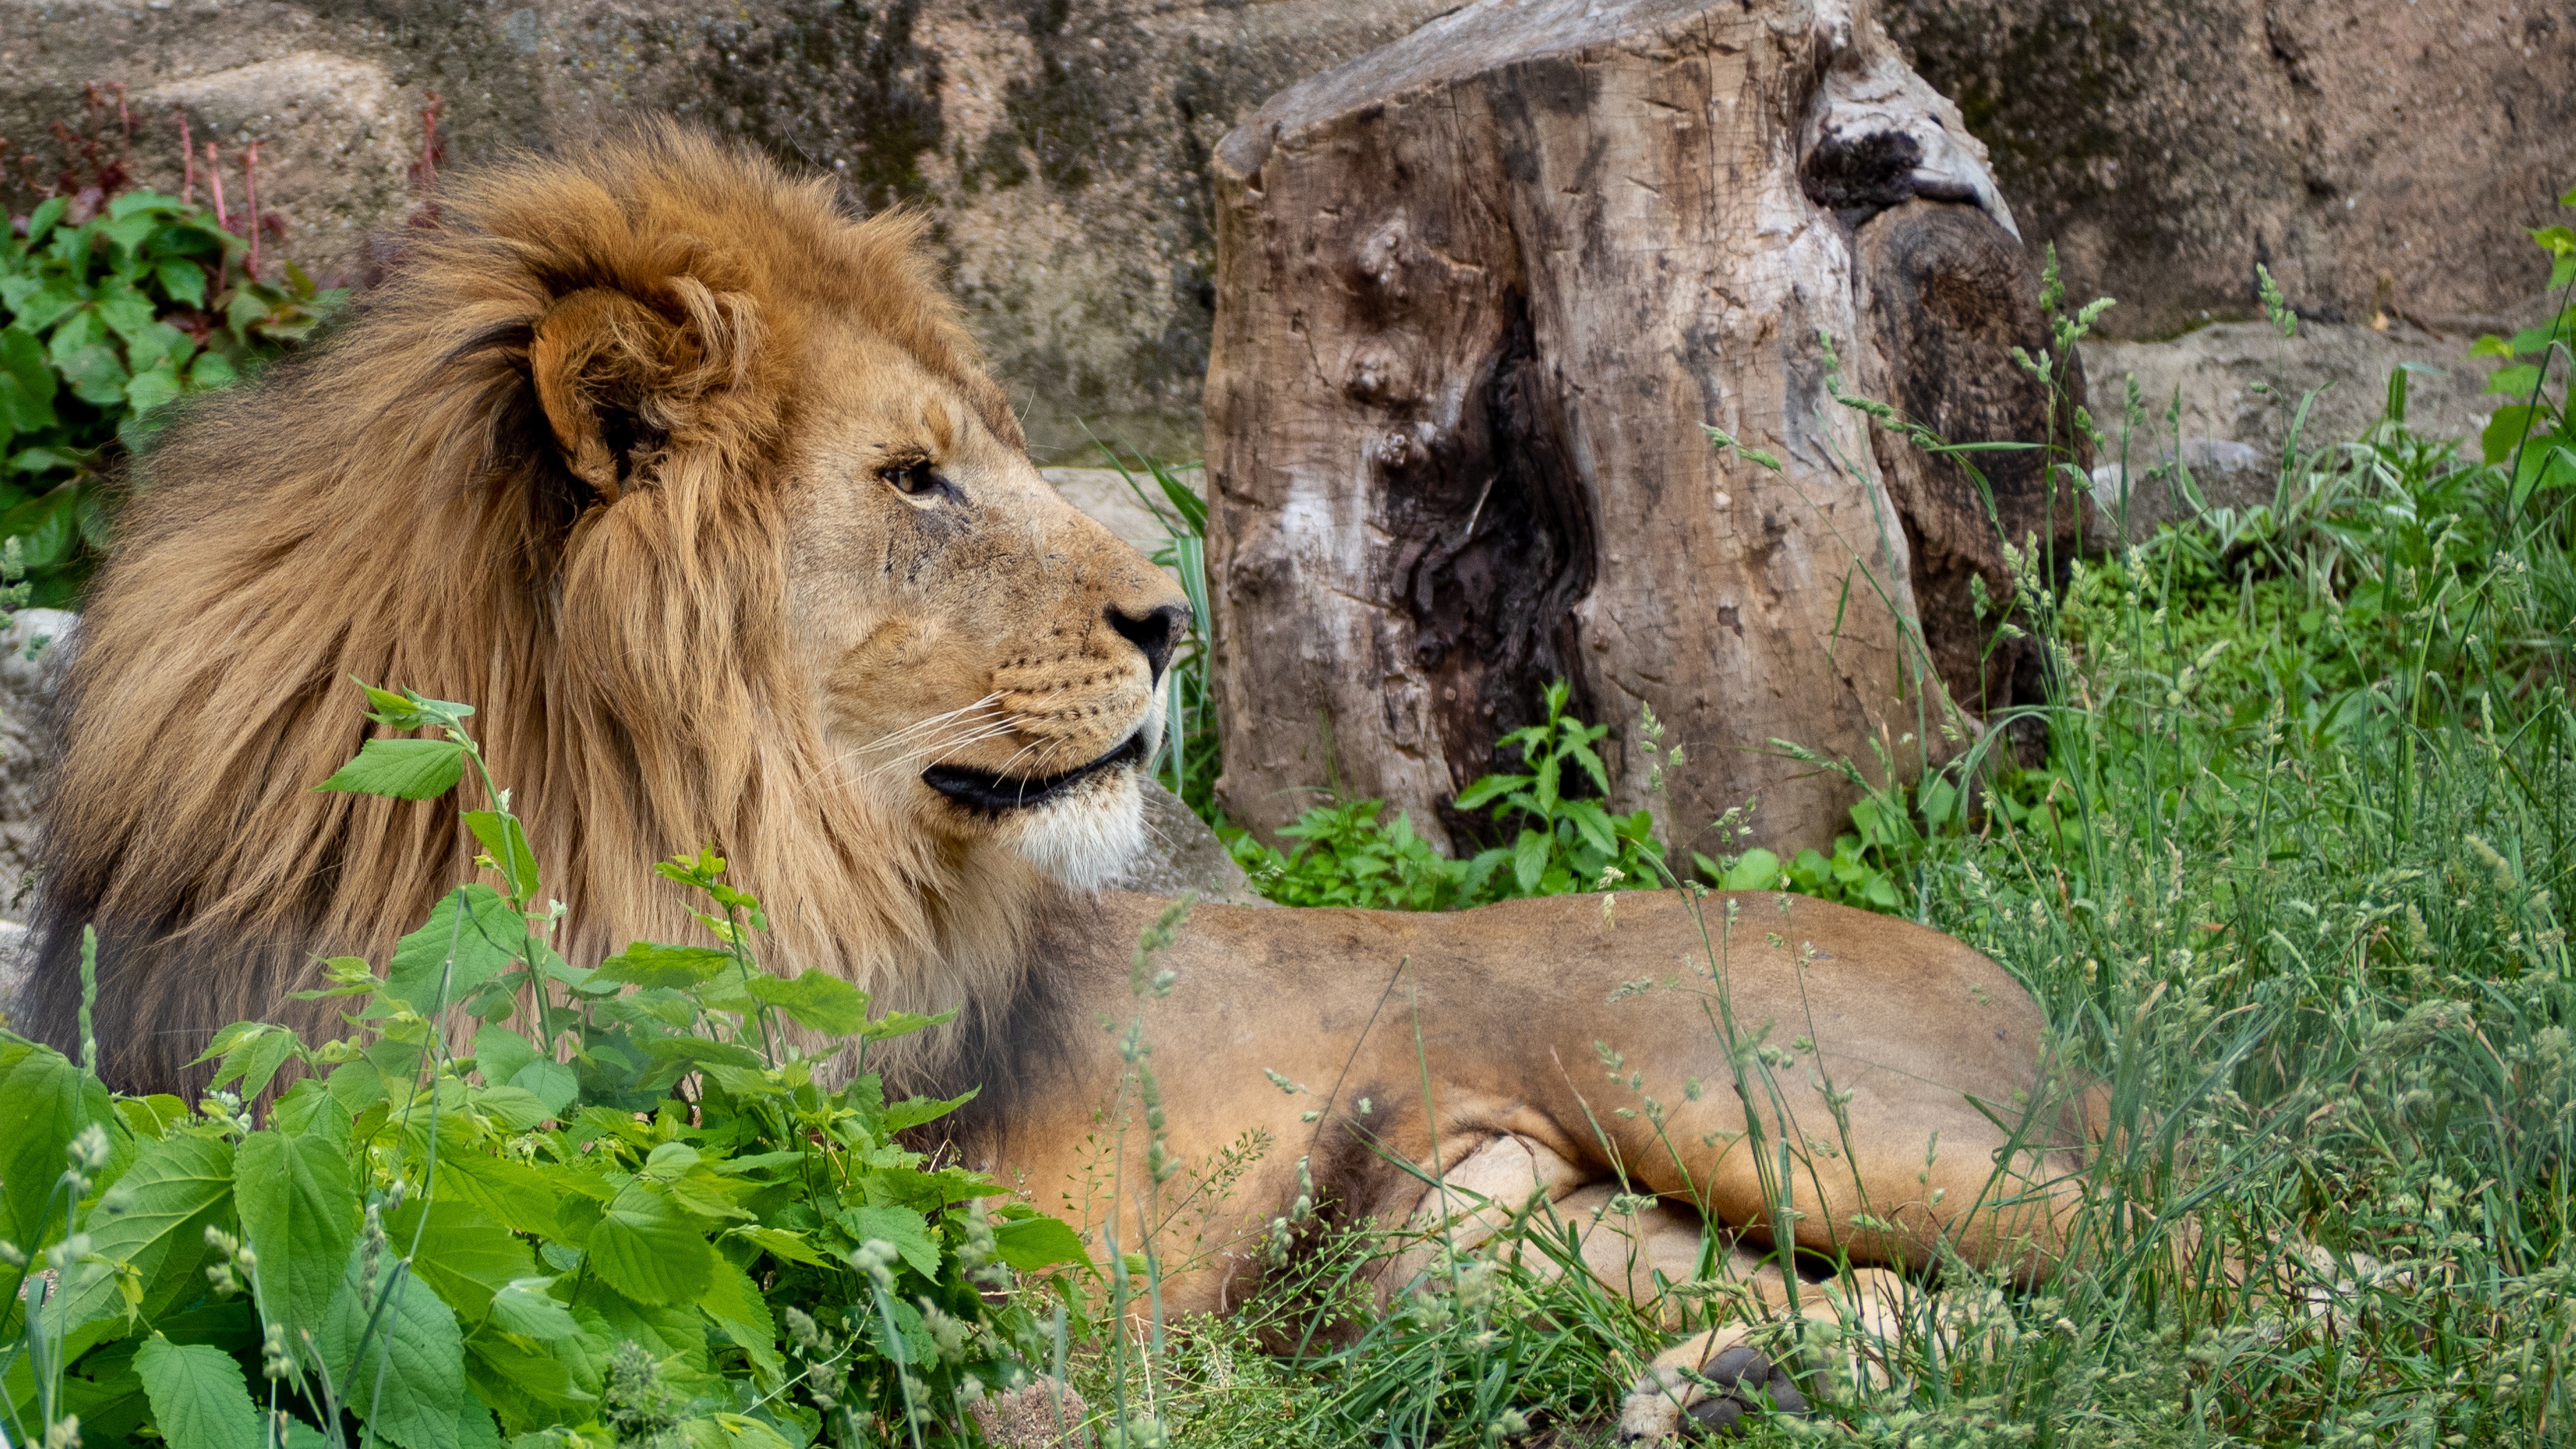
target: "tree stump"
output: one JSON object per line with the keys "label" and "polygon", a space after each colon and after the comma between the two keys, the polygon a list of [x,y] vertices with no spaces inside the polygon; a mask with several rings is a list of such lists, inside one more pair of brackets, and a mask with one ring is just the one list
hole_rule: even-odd
{"label": "tree stump", "polygon": [[1997,530],[2071,547],[2076,517],[2036,454],[1983,454],[1996,513],[1955,463],[1925,458],[1830,397],[1828,336],[1846,392],[1887,400],[1958,441],[2042,438],[2046,395],[2007,355],[2049,344],[2013,224],[1958,113],[1904,66],[1866,11],[1827,0],[1479,0],[1394,44],[1275,96],[1216,151],[1217,317],[1206,394],[1216,681],[1228,812],[1266,834],[1307,808],[1316,785],[1390,800],[1426,834],[1463,850],[1492,828],[1449,804],[1478,775],[1519,765],[1495,741],[1539,716],[1548,680],[1570,680],[1577,710],[1612,727],[1613,803],[1632,809],[1646,797],[1649,763],[1633,746],[1643,705],[1689,753],[1660,810],[1677,845],[1758,792],[1758,834],[1774,845],[1826,844],[1857,795],[1847,781],[1782,756],[1771,741],[1908,772],[1954,748],[1939,728],[1944,691],[1975,716],[2026,696],[2037,680],[2021,643],[1988,652],[1997,620],[1974,616],[1972,575],[1999,605],[2011,598]]}

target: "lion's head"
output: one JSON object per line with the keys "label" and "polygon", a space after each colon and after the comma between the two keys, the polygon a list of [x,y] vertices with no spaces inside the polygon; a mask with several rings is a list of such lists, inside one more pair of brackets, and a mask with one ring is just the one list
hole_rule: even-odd
{"label": "lion's head", "polygon": [[493,771],[534,826],[547,894],[568,905],[564,951],[595,958],[633,938],[689,939],[685,904],[648,869],[653,859],[713,842],[768,906],[782,967],[832,969],[900,1007],[988,1006],[1006,994],[1048,883],[1095,885],[1141,842],[1137,767],[1157,741],[1155,682],[1187,615],[1181,594],[1146,560],[1053,495],[901,216],[852,220],[831,189],[674,127],[486,171],[443,195],[444,222],[413,239],[398,274],[312,355],[186,414],[145,461],[120,548],[94,588],[73,668],[46,855],[46,942],[20,1017],[57,1042],[73,1033],[80,926],[102,934],[98,1036],[109,1075],[130,1088],[166,1088],[222,1022],[283,1016],[318,952],[382,952],[469,866],[452,799],[416,804],[312,791],[370,733],[351,676],[471,703]]}

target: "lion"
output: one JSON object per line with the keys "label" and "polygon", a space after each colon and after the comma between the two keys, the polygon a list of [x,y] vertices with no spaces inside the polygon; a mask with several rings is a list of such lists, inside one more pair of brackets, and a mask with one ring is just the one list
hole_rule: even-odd
{"label": "lion", "polygon": [[[1763,1305],[1785,1305],[1793,1286],[1750,1256],[1791,1202],[1795,1247],[1889,1269],[1956,1259],[2028,1277],[2065,1255],[2087,1113],[2047,1090],[2042,1012],[1995,962],[1929,928],[1811,900],[1682,892],[1520,901],[1449,915],[1199,905],[1139,981],[1130,958],[1169,903],[1101,888],[1141,842],[1139,773],[1160,739],[1158,683],[1191,615],[1166,575],[1053,493],[903,213],[853,219],[831,186],[668,123],[455,180],[392,278],[310,353],[186,410],[148,456],[75,648],[44,859],[43,943],[15,1017],[34,1037],[68,1046],[78,1035],[80,933],[95,925],[100,1072],[127,1092],[183,1091],[212,1032],[237,1018],[324,1028],[329,1005],[294,1000],[326,953],[384,953],[472,863],[455,812],[477,789],[421,804],[313,790],[369,736],[350,678],[471,702],[494,777],[513,786],[576,962],[696,929],[649,862],[716,842],[768,907],[780,969],[831,971],[889,1008],[959,1016],[870,1060],[900,1090],[982,1093],[950,1126],[947,1148],[1047,1205],[1070,1204],[1107,1255],[1138,1244],[1158,1167],[1267,1143],[1159,1286],[1167,1312],[1224,1311],[1252,1288],[1302,1197],[1326,1222],[1410,1225],[1469,1244],[1532,1202],[1592,1225],[1584,1261],[1641,1299],[1697,1269],[1705,1217]],[[1693,1374],[1734,1344],[1722,1333],[1688,1344],[1629,1409],[1632,1430],[1656,1435],[1726,1399]],[[1146,1129],[1098,1141],[1130,1059],[1098,1024],[1142,1012],[1160,1092]],[[1417,1250],[1371,1269],[1389,1293],[1438,1266]],[[1776,1181],[1783,1131],[1807,1167]],[[1856,1274],[1840,1306],[1869,1307]]]}

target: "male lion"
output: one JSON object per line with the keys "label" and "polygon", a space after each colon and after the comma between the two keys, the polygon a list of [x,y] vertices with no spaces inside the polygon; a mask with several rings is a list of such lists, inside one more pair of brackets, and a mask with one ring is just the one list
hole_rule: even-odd
{"label": "male lion", "polygon": [[[459,181],[392,279],[314,353],[186,413],[154,452],[77,644],[46,854],[43,945],[18,1019],[41,1039],[73,1043],[81,926],[97,926],[100,1068],[126,1091],[172,1091],[218,1025],[256,1016],[321,1027],[327,1006],[290,1001],[324,952],[381,952],[470,866],[455,807],[313,791],[367,736],[350,677],[472,702],[495,777],[514,786],[578,961],[692,928],[650,861],[716,841],[768,907],[781,966],[837,972],[889,1007],[963,1014],[881,1066],[917,1090],[984,1089],[953,1141],[966,1159],[1137,1244],[1140,1193],[1095,1205],[1089,1136],[1125,1065],[1099,1018],[1132,1016],[1130,952],[1165,902],[1095,889],[1141,841],[1137,768],[1158,740],[1156,682],[1189,616],[1163,574],[1052,493],[901,215],[853,221],[818,181],[667,126]],[[1338,1221],[1432,1222],[1438,1177],[1509,1207],[1541,1193],[1587,1221],[1618,1186],[1663,1200],[1639,1213],[1653,1266],[1690,1272],[1700,1212],[1759,1241],[1786,1193],[1798,1244],[1867,1264],[1926,1264],[1939,1252],[2030,1273],[2060,1253],[2071,1195],[2061,1146],[2084,1124],[2040,1107],[2043,1019],[2016,982],[1972,949],[1919,926],[1810,901],[1662,896],[1524,901],[1453,915],[1200,907],[1157,963],[1176,984],[1148,1013],[1170,1154],[1203,1161],[1253,1133],[1271,1143],[1208,1227],[1213,1251],[1162,1284],[1167,1308],[1218,1310],[1242,1294],[1304,1171]],[[1809,1168],[1769,1186],[1746,1140],[1745,1081]],[[1143,1130],[1127,1133],[1116,1182],[1148,1181]],[[1702,991],[1616,992],[1623,980],[1672,977]],[[1725,992],[1740,1034],[1731,1048],[1706,1002]],[[1773,1072],[1752,1053],[1759,1036],[1799,1059]],[[1419,1254],[1379,1266],[1388,1289],[1422,1266]],[[1627,1064],[1605,1085],[1601,1048]]]}

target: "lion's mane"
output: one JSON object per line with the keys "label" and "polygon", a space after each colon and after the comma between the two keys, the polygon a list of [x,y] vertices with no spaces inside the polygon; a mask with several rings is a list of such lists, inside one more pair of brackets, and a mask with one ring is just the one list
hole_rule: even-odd
{"label": "lion's mane", "polygon": [[[246,388],[192,406],[142,462],[119,544],[92,592],[70,671],[42,866],[41,951],[15,1013],[21,1030],[68,1047],[76,1036],[80,928],[100,931],[97,1032],[105,1075],[131,1090],[172,1090],[216,1027],[239,1018],[325,1024],[325,1008],[285,1005],[320,953],[382,952],[470,868],[454,796],[417,804],[313,790],[372,733],[351,677],[469,703],[494,774],[531,821],[549,895],[566,903],[565,954],[592,959],[633,937],[690,940],[686,903],[648,869],[652,860],[713,842],[768,905],[786,965],[833,970],[900,1006],[993,1005],[1008,997],[1037,883],[975,862],[872,814],[834,769],[786,644],[785,529],[767,466],[799,428],[798,341],[817,316],[858,317],[954,384],[1002,438],[1022,436],[902,216],[851,219],[830,187],[676,128],[660,127],[489,170],[441,197],[443,220],[411,236],[397,270],[326,343]],[[571,300],[633,318],[618,355],[651,374],[624,397],[634,468],[604,494],[562,459],[531,377],[543,318]]]}

